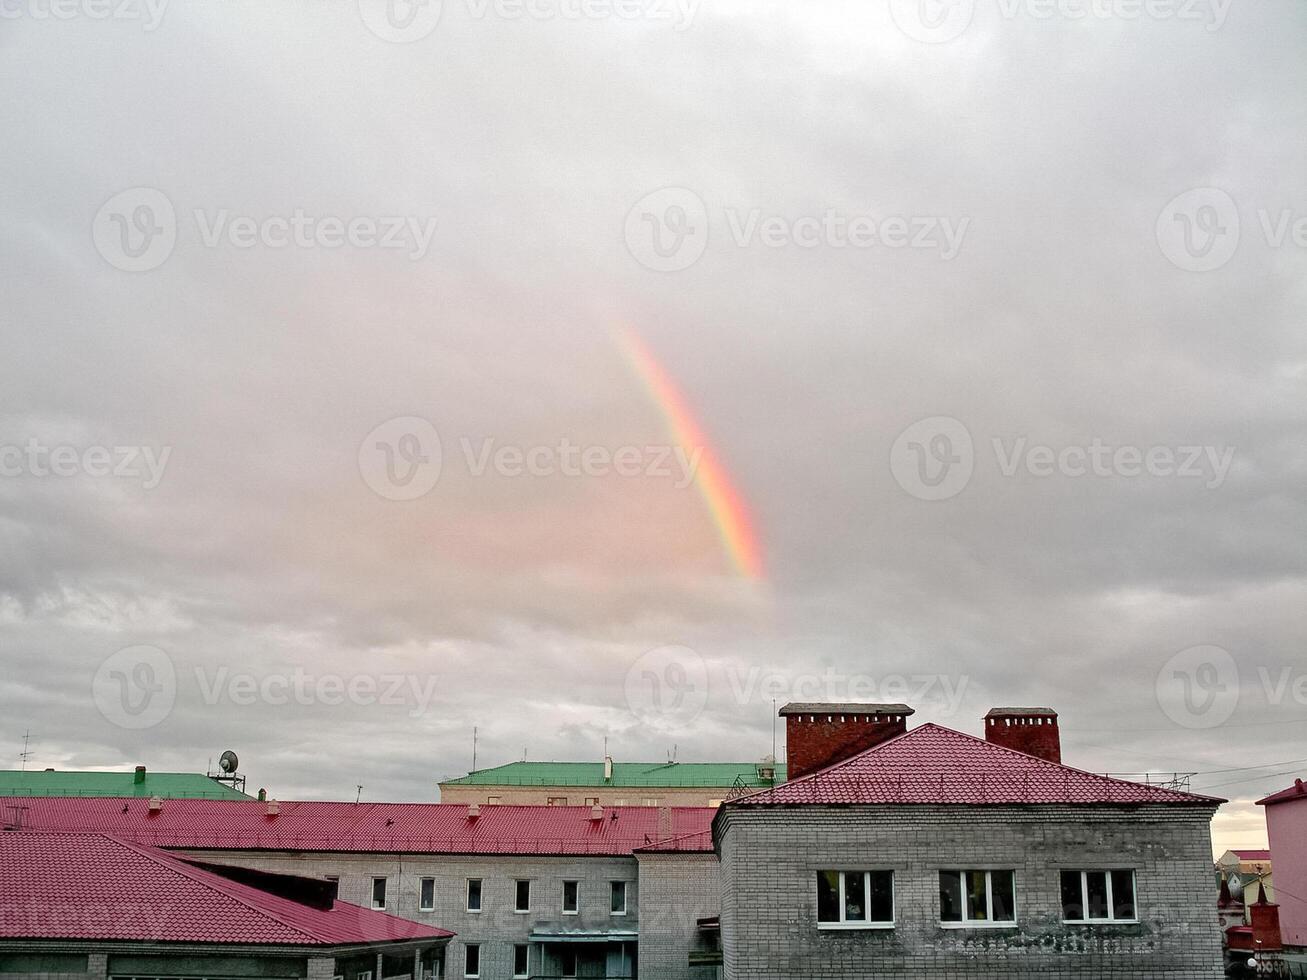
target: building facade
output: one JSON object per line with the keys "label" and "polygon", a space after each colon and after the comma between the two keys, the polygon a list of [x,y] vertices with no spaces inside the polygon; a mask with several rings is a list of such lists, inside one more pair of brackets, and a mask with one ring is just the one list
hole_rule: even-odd
{"label": "building facade", "polygon": [[755,763],[620,763],[609,758],[601,762],[516,762],[440,782],[440,802],[473,804],[584,806],[715,807],[724,800],[773,786],[786,779],[786,767],[767,760]]}
{"label": "building facade", "polygon": [[1290,947],[1302,973],[1307,976],[1307,783],[1298,778],[1293,786],[1259,801],[1265,810],[1271,856],[1279,884],[1278,897],[1282,937],[1286,947]]}

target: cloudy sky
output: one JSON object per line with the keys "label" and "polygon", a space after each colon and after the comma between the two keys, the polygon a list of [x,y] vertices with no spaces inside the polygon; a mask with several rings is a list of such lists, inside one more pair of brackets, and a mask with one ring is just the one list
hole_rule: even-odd
{"label": "cloudy sky", "polygon": [[436,781],[479,762],[615,758],[756,759],[771,751],[773,700],[907,700],[926,719],[975,733],[992,705],[1051,705],[1061,712],[1066,761],[1099,772],[1196,772],[1192,786],[1235,799],[1215,823],[1217,849],[1265,841],[1257,798],[1307,773],[1307,451],[1307,48],[1307,8],[1290,0],[988,0],[771,3],[755,0],[450,0],[409,3],[92,0],[3,0],[0,21],[0,259],[0,767],[16,767],[29,729],[32,766],[198,770],[233,747],[252,783],[290,797],[434,800]]}

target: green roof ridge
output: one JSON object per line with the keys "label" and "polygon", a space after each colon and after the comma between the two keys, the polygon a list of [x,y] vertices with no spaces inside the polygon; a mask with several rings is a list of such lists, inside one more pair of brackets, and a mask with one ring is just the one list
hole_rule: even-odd
{"label": "green roof ridge", "polygon": [[[759,778],[758,769],[770,763],[755,762],[614,762],[612,780],[604,780],[604,762],[518,761],[475,771],[459,777],[442,780],[445,785],[560,786],[595,787],[701,787],[730,786],[739,780],[746,786],[767,787],[773,782]],[[785,763],[775,765],[778,781],[785,778]]]}

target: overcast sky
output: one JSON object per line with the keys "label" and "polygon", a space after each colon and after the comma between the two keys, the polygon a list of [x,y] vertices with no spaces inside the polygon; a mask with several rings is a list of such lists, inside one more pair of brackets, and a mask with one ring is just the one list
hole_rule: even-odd
{"label": "overcast sky", "polygon": [[537,758],[647,760],[758,759],[771,751],[773,700],[907,700],[927,720],[975,733],[992,705],[1050,705],[1061,712],[1065,761],[1096,772],[1199,771],[1192,785],[1235,800],[1215,822],[1217,848],[1265,842],[1258,797],[1307,774],[1307,451],[1307,7],[1294,1],[1126,0],[774,3],[757,0],[454,0],[388,9],[354,1],[3,0],[0,22],[0,470],[0,767],[16,767],[30,728],[31,767],[202,770],[225,748],[238,750],[251,783],[284,797],[435,800],[437,780],[478,765]]}

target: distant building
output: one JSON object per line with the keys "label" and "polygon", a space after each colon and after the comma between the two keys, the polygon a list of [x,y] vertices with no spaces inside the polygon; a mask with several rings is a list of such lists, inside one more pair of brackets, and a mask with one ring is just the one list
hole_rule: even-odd
{"label": "distant building", "polygon": [[1307,974],[1307,783],[1298,778],[1293,786],[1258,801],[1265,809],[1271,855],[1279,888],[1280,924],[1287,955],[1291,953],[1302,976]]}
{"label": "distant building", "polygon": [[322,882],[222,869],[221,874],[145,846],[99,834],[61,834],[9,830],[0,833],[0,974],[7,980],[103,980],[110,978],[178,978],[246,977],[363,980],[413,980],[444,975],[443,954],[450,932],[335,900]]}
{"label": "distant building", "polygon": [[1232,899],[1244,906],[1246,923],[1246,908],[1262,901],[1276,903],[1274,887],[1271,853],[1268,849],[1236,849],[1226,851],[1215,863],[1222,882],[1227,885]]}
{"label": "distant building", "polygon": [[[834,980],[887,976],[908,980],[959,977],[1219,980],[1223,975],[1221,938],[1211,892],[1210,822],[1221,800],[1094,775],[1061,765],[1056,714],[1048,709],[1002,709],[985,717],[985,740],[930,724],[893,736],[881,706],[805,705],[786,714],[805,721],[788,728],[790,765],[809,750],[795,741],[812,731],[829,759],[835,727],[850,733],[849,752],[824,767],[766,791],[723,804],[714,819],[713,834],[721,865],[721,937],[726,980]],[[862,736],[871,731],[888,736],[869,748]]]}
{"label": "distant building", "polygon": [[786,765],[767,761],[752,763],[621,763],[610,758],[600,762],[515,762],[439,782],[441,802],[520,805],[693,807],[716,806],[724,800],[774,786],[786,778]]}
{"label": "distant building", "polygon": [[242,800],[251,798],[227,784],[201,773],[150,772],[143,766],[137,766],[133,771],[23,770],[0,770],[0,797],[31,796],[104,797],[158,797],[166,799],[193,798]]}

